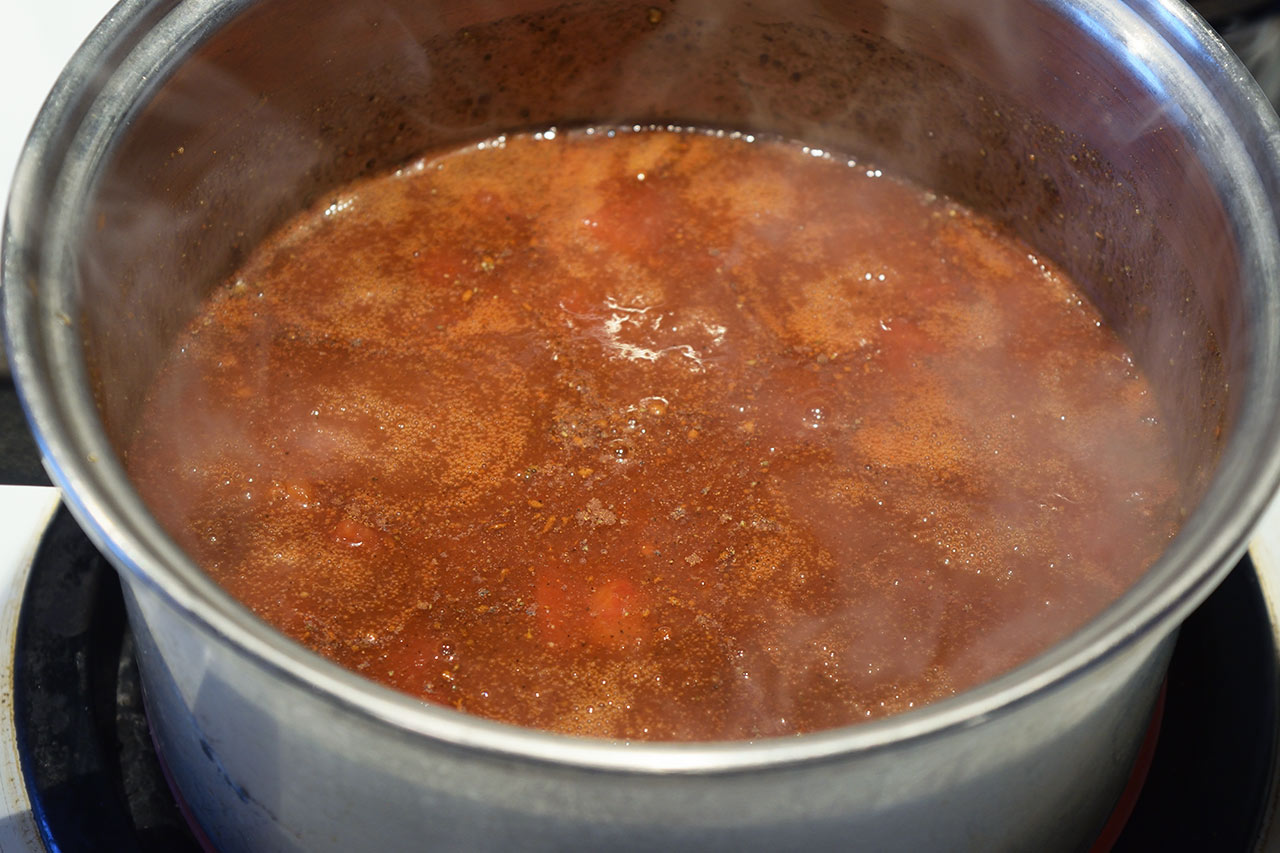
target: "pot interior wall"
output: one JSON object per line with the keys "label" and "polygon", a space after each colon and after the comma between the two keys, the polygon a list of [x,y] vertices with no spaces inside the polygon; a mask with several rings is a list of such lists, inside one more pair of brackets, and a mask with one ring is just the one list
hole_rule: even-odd
{"label": "pot interior wall", "polygon": [[145,84],[131,66],[118,72],[117,90],[150,93],[121,117],[87,201],[79,268],[84,329],[101,410],[116,449],[126,447],[143,394],[170,343],[203,299],[268,231],[347,180],[393,167],[430,148],[517,129],[596,123],[674,123],[778,133],[880,165],[992,215],[1080,280],[1135,351],[1178,431],[1187,506],[1193,505],[1209,475],[1232,408],[1224,388],[1243,355],[1233,350],[1239,299],[1234,239],[1195,131],[1162,91],[1146,84],[1127,46],[1093,34],[1050,4],[952,0],[843,3],[808,0],[605,2],[420,2],[413,0],[265,0],[224,6],[180,37],[180,46],[143,43],[144,59],[156,65]]}

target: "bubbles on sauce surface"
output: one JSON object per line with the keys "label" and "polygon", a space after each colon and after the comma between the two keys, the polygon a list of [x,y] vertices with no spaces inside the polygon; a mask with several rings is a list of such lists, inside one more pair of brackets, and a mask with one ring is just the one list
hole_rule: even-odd
{"label": "bubbles on sauce surface", "polygon": [[1032,656],[1101,610],[1157,556],[1178,519],[1169,443],[1141,374],[1093,309],[1054,265],[975,214],[841,153],[752,134],[639,125],[508,134],[429,156],[329,197],[260,246],[176,343],[128,456],[128,468],[159,518],[217,581],[283,632],[369,677],[431,701],[509,722],[583,735],[664,740],[757,738],[833,727],[912,709],[987,679]]}

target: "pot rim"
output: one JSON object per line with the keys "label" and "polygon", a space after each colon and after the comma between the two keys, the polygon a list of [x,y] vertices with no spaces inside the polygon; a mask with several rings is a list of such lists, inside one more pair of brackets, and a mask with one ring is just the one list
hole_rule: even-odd
{"label": "pot rim", "polygon": [[815,761],[887,748],[973,726],[1067,684],[1149,636],[1165,635],[1210,593],[1242,554],[1280,479],[1280,241],[1272,199],[1280,200],[1280,121],[1239,61],[1189,6],[1170,0],[1135,0],[1126,7],[1104,0],[1041,0],[1042,4],[1105,39],[1124,32],[1125,51],[1137,40],[1145,49],[1133,61],[1174,89],[1206,95],[1215,109],[1187,119],[1221,131],[1216,143],[1233,149],[1230,191],[1223,201],[1249,255],[1241,259],[1246,322],[1260,330],[1249,364],[1241,377],[1244,401],[1205,496],[1166,550],[1137,583],[1100,615],[1043,654],[988,682],[947,699],[878,720],[797,736],[709,743],[620,742],[555,734],[491,721],[413,699],[336,665],[270,629],[206,576],[151,519],[110,448],[93,405],[79,341],[59,301],[59,227],[45,228],[55,211],[91,178],[94,132],[104,129],[106,117],[90,109],[121,87],[119,69],[152,71],[124,93],[145,99],[176,51],[198,42],[255,0],[122,0],[87,39],[63,72],[34,124],[15,175],[3,236],[3,295],[6,344],[16,387],[51,477],[80,525],[125,577],[160,596],[213,640],[230,642],[235,651],[298,687],[324,695],[331,703],[413,735],[528,760],[618,772],[710,774]]}

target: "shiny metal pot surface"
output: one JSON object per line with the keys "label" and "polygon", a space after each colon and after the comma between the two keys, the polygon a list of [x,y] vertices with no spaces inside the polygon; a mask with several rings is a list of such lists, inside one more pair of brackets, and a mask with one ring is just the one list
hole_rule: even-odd
{"label": "shiny metal pot surface", "polygon": [[[14,182],[4,236],[4,308],[11,366],[52,475],[81,524],[121,571],[156,736],[182,794],[210,838],[223,850],[673,848],[1082,849],[1101,826],[1124,783],[1155,701],[1176,626],[1237,559],[1278,478],[1280,347],[1277,120],[1241,66],[1188,7],[1151,0],[1005,0],[977,5],[966,0],[547,2],[543,0],[124,0],[76,54],[37,121]],[[841,730],[751,743],[621,744],[525,731],[419,703],[334,666],[276,634],[209,581],[161,530],[137,497],[118,462],[145,390],[173,336],[251,246],[286,217],[339,183],[398,164],[426,148],[524,127],[619,121],[769,130],[873,160],[993,215],[1080,280],[1138,355],[1178,436],[1188,519],[1159,562],[1115,605],[1051,651],[982,687],[911,713]]]}

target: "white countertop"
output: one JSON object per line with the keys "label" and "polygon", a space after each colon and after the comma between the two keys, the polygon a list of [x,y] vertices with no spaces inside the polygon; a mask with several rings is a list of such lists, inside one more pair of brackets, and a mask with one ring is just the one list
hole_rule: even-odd
{"label": "white countertop", "polygon": [[0,198],[7,199],[11,179],[23,142],[42,103],[64,65],[90,31],[114,4],[109,0],[0,0],[0,80],[6,81],[0,91]]}

